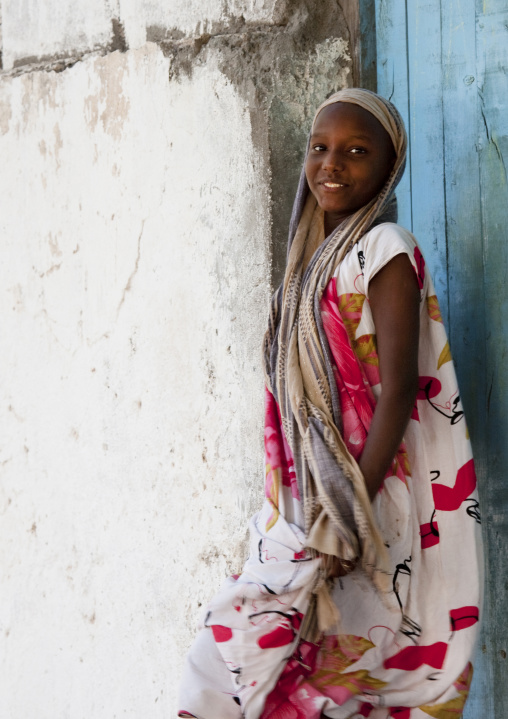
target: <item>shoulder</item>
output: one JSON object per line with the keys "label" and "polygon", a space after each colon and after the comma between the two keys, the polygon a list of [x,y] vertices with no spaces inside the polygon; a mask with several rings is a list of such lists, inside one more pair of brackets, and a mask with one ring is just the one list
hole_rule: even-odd
{"label": "shoulder", "polygon": [[422,291],[425,277],[425,265],[421,251],[413,234],[403,227],[394,223],[382,223],[369,230],[358,243],[356,249],[364,278],[365,288],[365,293],[368,297],[368,286],[373,277],[394,258],[401,254],[407,255],[417,276]]}
{"label": "shoulder", "polygon": [[380,252],[393,255],[398,254],[400,250],[404,250],[408,249],[412,251],[418,246],[414,235],[407,229],[395,223],[383,223],[374,227],[367,232],[360,241],[364,248],[370,252]]}

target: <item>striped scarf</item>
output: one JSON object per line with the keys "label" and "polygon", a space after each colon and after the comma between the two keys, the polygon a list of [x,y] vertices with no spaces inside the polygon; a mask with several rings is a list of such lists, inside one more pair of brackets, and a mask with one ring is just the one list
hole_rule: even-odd
{"label": "striped scarf", "polygon": [[320,302],[327,284],[348,251],[374,225],[388,221],[396,221],[396,200],[393,193],[405,169],[407,140],[402,118],[390,102],[367,90],[346,89],[332,95],[318,108],[314,120],[322,109],[331,103],[346,102],[356,104],[370,112],[390,135],[396,152],[394,167],[383,188],[371,201],[343,221],[320,245],[305,269],[305,251],[310,242],[317,245],[323,235],[323,213],[309,189],[304,169],[301,174],[290,225],[287,265],[283,283],[273,297],[269,322],[264,341],[265,371],[267,385],[279,403],[284,431],[293,455],[297,480],[305,518],[306,544],[312,555],[323,557],[320,577],[313,589],[313,603],[307,615],[303,635],[311,640],[338,619],[329,594],[331,570],[336,561],[357,562],[384,598],[391,589],[391,577],[388,573],[386,551],[375,522],[364,479],[357,463],[348,450],[341,435],[342,424],[339,399],[333,373],[330,351],[321,319]]}

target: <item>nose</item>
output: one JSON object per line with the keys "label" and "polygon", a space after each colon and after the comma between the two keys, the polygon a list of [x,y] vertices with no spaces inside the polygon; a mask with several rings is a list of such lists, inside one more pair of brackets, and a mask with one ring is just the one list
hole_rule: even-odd
{"label": "nose", "polygon": [[326,156],[323,158],[322,169],[328,172],[340,171],[344,169],[344,160],[342,154],[339,152],[330,152],[332,151],[326,153]]}

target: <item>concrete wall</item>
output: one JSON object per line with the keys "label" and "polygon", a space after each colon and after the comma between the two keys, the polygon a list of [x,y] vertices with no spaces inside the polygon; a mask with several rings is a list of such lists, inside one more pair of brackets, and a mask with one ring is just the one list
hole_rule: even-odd
{"label": "concrete wall", "polygon": [[280,278],[287,221],[312,108],[328,93],[351,82],[348,30],[338,2],[255,0],[163,2],[159,0],[0,0],[3,69],[0,81],[0,299],[2,388],[0,398],[0,716],[4,719],[146,719],[175,716],[175,693],[183,654],[190,643],[201,608],[226,576],[242,566],[248,517],[259,505],[263,483],[261,346],[272,283]]}

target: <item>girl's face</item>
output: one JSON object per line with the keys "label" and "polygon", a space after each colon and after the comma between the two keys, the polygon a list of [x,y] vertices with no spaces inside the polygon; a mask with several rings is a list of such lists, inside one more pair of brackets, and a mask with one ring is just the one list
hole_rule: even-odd
{"label": "girl's face", "polygon": [[387,132],[371,113],[355,104],[339,102],[325,107],[319,114],[315,122],[305,166],[306,175],[310,190],[325,213],[325,228],[327,235],[344,219],[369,202],[383,187],[394,165],[396,157],[392,142]]}

